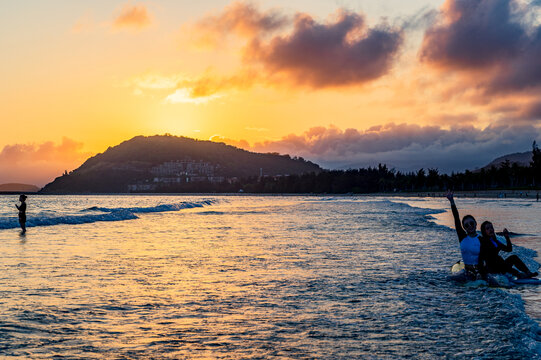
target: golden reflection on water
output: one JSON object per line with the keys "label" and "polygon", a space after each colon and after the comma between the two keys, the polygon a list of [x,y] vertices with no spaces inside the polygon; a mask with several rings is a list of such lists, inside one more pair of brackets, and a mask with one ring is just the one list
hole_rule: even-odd
{"label": "golden reflection on water", "polygon": [[[311,204],[312,198],[247,198],[223,199],[213,206],[170,212],[143,214],[136,220],[30,228],[23,242],[14,229],[0,232],[3,254],[0,264],[0,313],[11,315],[3,318],[11,327],[21,323],[29,329],[24,332],[10,331],[11,343],[23,344],[14,354],[24,356],[52,353],[76,357],[103,357],[103,351],[113,357],[227,358],[274,357],[318,358],[330,354],[359,358],[373,355],[396,358],[411,353],[416,343],[406,337],[414,334],[428,342],[435,329],[426,332],[425,324],[435,310],[449,303],[449,299],[439,300],[439,295],[456,299],[456,294],[438,295],[443,286],[451,286],[445,280],[445,260],[450,264],[454,254],[448,255],[434,238],[440,229],[422,228],[420,232],[401,222],[396,211],[385,212],[369,204]],[[430,343],[446,352],[447,341],[437,345]],[[442,257],[444,265],[434,261],[426,261]],[[418,297],[421,304],[411,310]],[[424,278],[428,274],[435,287]],[[416,251],[417,246],[430,253]]]}

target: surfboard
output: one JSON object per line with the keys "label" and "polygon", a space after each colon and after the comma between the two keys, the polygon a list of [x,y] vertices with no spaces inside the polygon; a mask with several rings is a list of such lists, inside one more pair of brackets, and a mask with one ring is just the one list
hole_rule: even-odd
{"label": "surfboard", "polygon": [[[526,278],[522,279],[514,277],[510,274],[488,274],[487,282],[490,286],[503,287],[509,287],[515,285],[541,285],[541,279],[535,278]],[[461,282],[466,282],[471,281],[466,277],[465,272],[465,267],[463,262],[464,261],[460,260],[451,266],[451,273],[450,278],[456,281]]]}
{"label": "surfboard", "polygon": [[524,285],[541,285],[541,279],[535,278],[525,278],[523,279],[511,279],[511,282],[515,283],[513,284]]}
{"label": "surfboard", "polygon": [[451,268],[451,273],[455,274],[462,270],[464,270],[465,267],[463,262],[462,260],[458,260]]}

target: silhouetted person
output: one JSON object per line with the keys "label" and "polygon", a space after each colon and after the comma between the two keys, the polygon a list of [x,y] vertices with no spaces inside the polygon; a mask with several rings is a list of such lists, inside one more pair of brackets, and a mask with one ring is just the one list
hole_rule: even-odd
{"label": "silhouetted person", "polygon": [[501,243],[496,236],[492,222],[486,221],[481,224],[481,253],[480,257],[483,258],[489,273],[510,273],[519,278],[527,278],[537,276],[538,272],[531,272],[521,259],[516,255],[512,255],[504,259],[499,255],[499,251],[512,252],[512,245],[507,228],[503,230],[503,235],[506,240],[506,244]]}
{"label": "silhouetted person", "polygon": [[537,193],[536,198],[537,203],[539,200],[539,193]]}
{"label": "silhouetted person", "polygon": [[19,212],[18,216],[20,225],[22,230],[23,235],[26,231],[26,224],[25,226],[26,220],[26,205],[25,201],[27,197],[26,195],[22,194],[21,194],[18,200],[22,203],[19,205],[15,205]]}

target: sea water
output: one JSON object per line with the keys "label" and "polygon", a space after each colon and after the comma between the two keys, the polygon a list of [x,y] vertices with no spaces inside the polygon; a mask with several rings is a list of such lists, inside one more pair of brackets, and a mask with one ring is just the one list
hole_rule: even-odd
{"label": "sea water", "polygon": [[[456,283],[449,279],[449,267],[461,257],[447,199],[311,196],[189,196],[106,195],[100,196],[29,196],[26,235],[19,235],[15,206],[17,196],[0,196],[0,357],[47,358],[119,358],[254,359],[277,358],[312,359],[435,359],[533,359],[541,357],[539,326],[541,306],[539,287],[525,286],[507,289]],[[517,253],[535,270],[535,258],[541,231],[541,204],[527,199],[478,200],[458,198],[457,204],[461,214],[471,213],[481,221],[491,219],[498,231],[505,227],[519,236],[513,237]]]}

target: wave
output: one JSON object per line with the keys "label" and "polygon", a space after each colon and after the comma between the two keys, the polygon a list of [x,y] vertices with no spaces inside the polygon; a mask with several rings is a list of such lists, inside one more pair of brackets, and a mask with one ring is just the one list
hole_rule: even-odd
{"label": "wave", "polygon": [[[532,236],[537,236],[533,234],[522,233],[518,233],[510,231],[509,234],[511,236],[515,237]],[[495,234],[499,236],[503,237],[503,232],[496,232]]]}
{"label": "wave", "polygon": [[364,204],[385,205],[392,210],[397,210],[404,211],[421,215],[428,215],[444,213],[446,212],[446,210],[413,206],[403,202],[387,200],[373,200],[365,201]]}
{"label": "wave", "polygon": [[187,202],[171,204],[165,204],[149,207],[145,207],[111,208],[94,206],[80,211],[84,212],[91,211],[112,212],[123,211],[128,211],[132,213],[150,213],[159,212],[178,211],[184,209],[207,206],[212,204],[216,202],[215,200],[204,200],[197,202]]}
{"label": "wave", "polygon": [[[212,200],[205,200],[198,202],[185,202],[173,204],[164,204],[151,207],[110,208],[96,206],[81,210],[82,212],[99,211],[103,214],[70,215],[58,216],[50,215],[34,217],[29,217],[26,223],[26,227],[35,227],[59,225],[72,225],[111,221],[121,221],[139,219],[136,214],[145,213],[167,212],[212,205],[216,201]],[[15,217],[0,217],[0,229],[10,229],[19,227],[18,219]]]}

